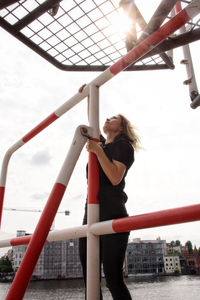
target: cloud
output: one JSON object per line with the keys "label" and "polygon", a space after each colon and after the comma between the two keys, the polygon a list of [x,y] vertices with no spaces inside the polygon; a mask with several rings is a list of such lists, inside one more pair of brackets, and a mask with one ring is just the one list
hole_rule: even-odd
{"label": "cloud", "polygon": [[51,157],[49,153],[48,154],[48,150],[42,150],[40,151],[39,151],[35,154],[32,156],[31,163],[34,165],[46,165],[50,163],[51,159]]}
{"label": "cloud", "polygon": [[42,193],[38,193],[32,194],[31,198],[35,201],[39,201],[42,200],[47,199],[49,194],[46,192]]}

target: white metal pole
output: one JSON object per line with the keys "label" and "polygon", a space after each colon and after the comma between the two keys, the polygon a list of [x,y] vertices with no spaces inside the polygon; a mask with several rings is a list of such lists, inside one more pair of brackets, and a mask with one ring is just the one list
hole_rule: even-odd
{"label": "white metal pole", "polygon": [[[184,83],[189,85],[189,89],[191,100],[193,97],[193,93],[195,93],[194,98],[198,95],[198,90],[195,75],[194,71],[192,58],[190,48],[188,44],[187,44],[182,47],[183,48],[184,62],[185,65],[188,78]],[[183,26],[180,30],[181,33],[185,33],[186,32],[185,25],[183,29]]]}
{"label": "white metal pole", "polygon": [[[90,226],[94,223],[99,222],[99,205],[97,197],[99,186],[98,161],[95,154],[89,153],[88,192],[88,223],[87,246],[87,285],[86,289],[87,293],[87,300],[100,300],[100,276],[99,245],[99,237],[93,234],[90,230]],[[99,139],[99,91],[98,87],[93,84],[89,85],[89,93],[90,97],[89,106],[89,124],[93,131],[93,138],[98,141]]]}
{"label": "white metal pole", "polygon": [[[193,64],[190,48],[188,44],[187,44],[183,46],[182,45],[184,60],[181,62],[185,65],[187,76],[188,76],[187,80],[184,81],[184,85],[185,84],[189,86],[189,91],[191,100],[193,101],[199,94],[197,85],[196,80]],[[176,9],[176,13],[180,12],[182,8],[181,6],[181,2],[179,1],[178,1],[175,7]],[[181,34],[183,34],[187,32],[186,27],[184,24],[179,30]],[[193,108],[195,108],[194,106]],[[192,108],[192,105],[191,106]]]}

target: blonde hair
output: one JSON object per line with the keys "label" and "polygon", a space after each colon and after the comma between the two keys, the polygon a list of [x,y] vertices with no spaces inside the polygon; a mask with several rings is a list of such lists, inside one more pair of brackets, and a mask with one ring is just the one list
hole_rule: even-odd
{"label": "blonde hair", "polygon": [[140,138],[136,132],[136,127],[132,125],[130,121],[124,116],[122,114],[118,114],[119,117],[120,115],[121,121],[121,125],[123,129],[122,130],[122,134],[125,134],[126,136],[129,140],[135,150],[138,151],[140,148],[141,150],[140,142]]}

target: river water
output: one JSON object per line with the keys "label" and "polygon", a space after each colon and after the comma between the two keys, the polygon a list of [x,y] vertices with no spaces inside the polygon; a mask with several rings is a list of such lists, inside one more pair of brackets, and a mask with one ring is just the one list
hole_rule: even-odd
{"label": "river water", "polygon": [[[200,300],[200,276],[196,276],[177,276],[149,277],[137,277],[127,278],[126,281],[129,289],[134,300]],[[82,280],[74,279],[76,280],[45,281],[31,282],[24,297],[24,300],[84,300],[84,288]],[[9,289],[10,283],[0,283],[0,300],[4,300]],[[105,285],[104,280],[102,283],[104,300],[112,300],[110,294]]]}

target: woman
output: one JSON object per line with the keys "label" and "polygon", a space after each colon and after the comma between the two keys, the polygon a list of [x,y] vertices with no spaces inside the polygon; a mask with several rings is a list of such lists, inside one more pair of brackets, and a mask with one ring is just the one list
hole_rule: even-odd
{"label": "woman", "polygon": [[[92,152],[96,154],[99,164],[99,191],[98,196],[100,207],[100,221],[104,221],[128,216],[125,206],[127,200],[127,196],[124,191],[125,183],[125,177],[134,160],[134,150],[139,149],[139,139],[135,132],[133,127],[127,119],[122,115],[120,114],[107,119],[103,127],[103,130],[106,135],[106,140],[101,135],[101,144],[91,140],[88,140],[86,148],[88,152]],[[107,286],[111,293],[114,300],[132,300],[131,296],[123,280],[123,265],[129,234],[129,232],[100,236],[100,253]],[[86,238],[81,238],[79,242],[80,259],[82,264],[85,283],[86,281]],[[84,217],[83,224],[87,224],[87,204]]]}

